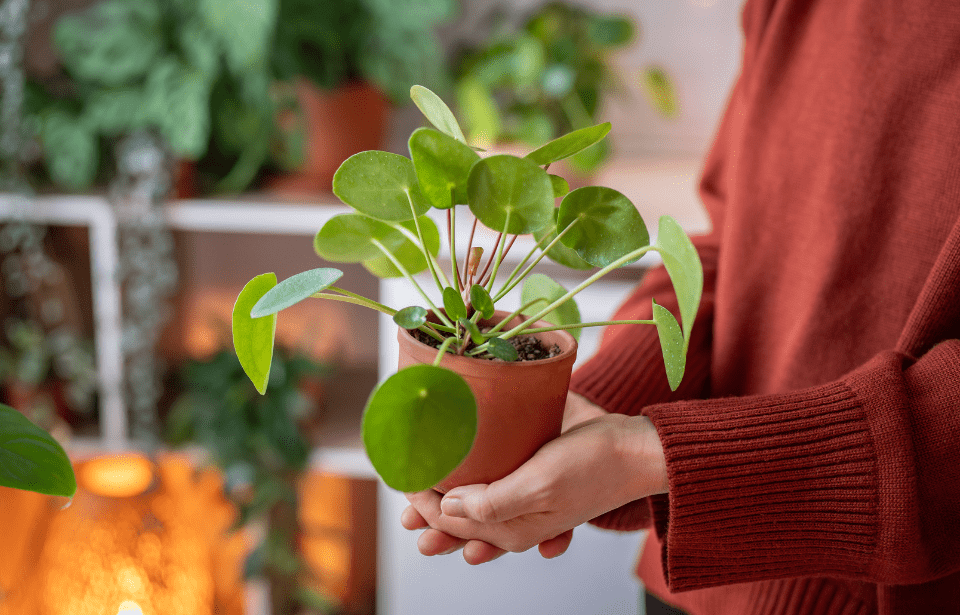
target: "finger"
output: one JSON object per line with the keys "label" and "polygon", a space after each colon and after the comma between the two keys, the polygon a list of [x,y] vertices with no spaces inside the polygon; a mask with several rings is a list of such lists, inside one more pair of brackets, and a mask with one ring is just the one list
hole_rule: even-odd
{"label": "finger", "polygon": [[464,546],[467,541],[452,536],[443,532],[432,529],[427,529],[419,537],[417,543],[418,548],[421,553],[426,556],[443,555],[455,552]]}
{"label": "finger", "polygon": [[417,510],[412,504],[404,509],[400,516],[401,525],[406,529],[411,530],[422,529],[430,526],[429,525],[422,515]]}
{"label": "finger", "polygon": [[473,485],[455,488],[446,494],[440,502],[441,511],[447,516],[467,518],[487,524],[504,522],[524,514],[539,512],[539,502],[535,497],[542,480],[541,473],[529,470],[529,462],[505,478],[487,485]]}
{"label": "finger", "polygon": [[421,492],[411,493],[406,493],[405,496],[428,524],[435,527],[437,518],[440,516],[440,503],[441,495],[433,490],[426,490]]}
{"label": "finger", "polygon": [[496,547],[486,542],[477,540],[469,540],[463,548],[463,556],[465,561],[471,565],[478,565],[492,561],[502,556],[507,551]]}
{"label": "finger", "polygon": [[539,547],[539,551],[542,557],[546,559],[551,559],[563,554],[568,548],[572,540],[573,530],[571,529],[553,538],[540,543]]}

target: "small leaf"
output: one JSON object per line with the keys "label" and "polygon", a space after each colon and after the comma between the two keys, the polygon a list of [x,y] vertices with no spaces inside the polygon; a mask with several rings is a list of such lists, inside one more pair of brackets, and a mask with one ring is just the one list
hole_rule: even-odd
{"label": "small leaf", "polygon": [[[468,198],[470,210],[487,228],[512,234],[528,234],[550,224],[554,208],[553,187],[548,175],[543,169],[528,160],[508,155],[495,155],[482,160],[473,166],[468,181]],[[509,227],[504,229],[509,212]]]}
{"label": "small leaf", "polygon": [[407,329],[415,329],[425,324],[427,320],[428,312],[425,308],[418,306],[409,306],[398,311],[393,317],[393,321],[402,328]]}
{"label": "small leaf", "polygon": [[612,125],[608,122],[597,125],[576,130],[554,140],[527,154],[526,158],[539,165],[543,165],[567,158],[599,142],[607,135]]}
{"label": "small leaf", "polygon": [[478,345],[482,344],[484,342],[484,338],[476,323],[465,317],[463,317],[457,320],[467,333],[468,332],[473,342]]}
{"label": "small leaf", "polygon": [[645,70],[641,77],[641,85],[645,94],[656,110],[666,117],[674,117],[677,113],[679,104],[676,93],[669,77],[663,69],[656,67]]}
{"label": "small leaf", "polygon": [[343,272],[333,268],[319,268],[300,273],[290,277],[281,282],[268,291],[254,306],[250,314],[252,318],[258,318],[276,313],[297,303],[328,287],[342,277]]}
{"label": "small leaf", "polygon": [[434,92],[420,85],[413,85],[410,91],[410,97],[429,122],[442,132],[465,144],[466,142],[464,135],[454,115],[447,105]]}
{"label": "small leaf", "polygon": [[77,486],[71,462],[60,444],[47,433],[28,420],[23,414],[11,407],[0,404],[0,485],[55,496],[72,497],[76,491]]}
{"label": "small leaf", "polygon": [[411,135],[408,144],[415,170],[423,192],[435,208],[445,209],[467,202],[467,182],[471,168],[480,158],[470,147],[440,132],[426,128],[420,128]]}
{"label": "small leaf", "polygon": [[518,353],[514,345],[508,341],[496,337],[488,340],[488,353],[498,359],[509,362],[516,361],[518,357]]}
{"label": "small leaf", "polygon": [[486,319],[491,318],[494,314],[495,310],[495,306],[487,290],[480,285],[474,284],[470,290],[471,303],[474,309],[481,313],[481,316]]}
{"label": "small leaf", "polygon": [[422,194],[412,161],[401,155],[379,151],[365,151],[351,156],[341,164],[334,176],[332,185],[334,194],[344,202],[364,214],[380,220],[399,222],[410,220],[427,212],[430,208],[430,203]]}
{"label": "small leaf", "polygon": [[458,320],[466,316],[466,307],[460,294],[454,287],[448,287],[443,290],[442,296],[444,307],[447,316],[452,320]]}
{"label": "small leaf", "polygon": [[606,187],[590,186],[572,191],[561,202],[557,219],[557,229],[565,229],[568,225],[575,224],[560,240],[563,244],[572,249],[585,261],[597,267],[603,267],[625,255],[649,244],[649,235],[641,216],[629,199],[618,191]]}
{"label": "small leaf", "polygon": [[554,198],[563,198],[570,190],[569,184],[566,179],[557,175],[550,174],[549,176],[553,189]]}
{"label": "small leaf", "polygon": [[[540,303],[527,308],[523,313],[529,316],[533,316],[550,304],[567,294],[567,290],[549,277],[543,274],[532,274],[524,280],[521,296],[521,304],[525,305],[537,299],[545,299],[546,303]],[[577,324],[581,322],[580,312],[574,300],[571,298],[546,315],[541,319],[556,325],[562,325]],[[580,329],[573,329],[569,331],[575,339],[579,339]]]}
{"label": "small leaf", "polygon": [[665,368],[670,388],[675,391],[681,382],[685,368],[686,351],[684,339],[679,325],[671,312],[654,301],[653,306],[653,317],[656,324],[661,346]]}
{"label": "small leaf", "polygon": [[474,441],[477,424],[476,400],[467,383],[458,375],[446,369],[429,365],[415,365],[401,370],[390,377],[373,392],[365,409],[362,426],[362,437],[367,454],[375,469],[387,485],[402,492],[414,492],[429,488],[441,481],[466,457]]}
{"label": "small leaf", "polygon": [[696,249],[680,225],[670,216],[662,216],[659,221],[657,244],[657,248],[660,253],[678,299],[683,331],[684,351],[688,347],[692,329],[702,296],[703,280],[702,264]]}
{"label": "small leaf", "polygon": [[253,383],[260,394],[264,394],[268,383],[273,354],[276,323],[277,315],[273,314],[259,318],[251,318],[250,313],[254,305],[272,288],[278,283],[275,273],[266,273],[256,277],[246,284],[237,298],[232,315],[232,328],[235,351],[244,371]]}

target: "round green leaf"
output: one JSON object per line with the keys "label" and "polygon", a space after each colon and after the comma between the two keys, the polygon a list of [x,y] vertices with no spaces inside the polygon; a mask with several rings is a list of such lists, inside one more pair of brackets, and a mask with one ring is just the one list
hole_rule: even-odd
{"label": "round green leaf", "polygon": [[484,338],[477,324],[465,317],[461,317],[458,321],[459,323],[470,336],[473,342],[478,345],[484,343]]}
{"label": "round green leaf", "polygon": [[61,445],[47,433],[32,423],[21,412],[0,403],[0,485],[50,495],[72,497],[77,487],[71,462]]}
{"label": "round green leaf", "polygon": [[508,341],[498,338],[492,338],[488,340],[488,353],[501,360],[509,362],[516,361],[518,357],[518,353],[514,345]]}
{"label": "round green leaf", "polygon": [[254,306],[250,314],[252,318],[259,318],[267,315],[274,314],[295,304],[330,286],[343,276],[343,272],[333,268],[319,268],[300,273],[290,277],[281,282],[268,291]]}
{"label": "round green leaf", "polygon": [[442,296],[444,307],[447,316],[452,320],[457,320],[466,317],[466,307],[460,294],[454,287],[448,287],[443,290]]}
{"label": "round green leaf", "polygon": [[526,158],[539,165],[545,165],[571,156],[601,141],[611,129],[611,125],[608,121],[597,125],[576,130],[547,143],[526,155]]}
{"label": "round green leaf", "polygon": [[562,177],[551,174],[549,176],[553,189],[554,198],[563,198],[570,190],[569,183]]}
{"label": "round green leaf", "polygon": [[[564,245],[562,241],[553,245],[547,253],[547,257],[557,263],[573,269],[584,270],[593,268],[593,266],[579,257],[575,251]],[[559,209],[554,209],[554,224],[543,228],[533,233],[538,242],[542,240],[541,247],[544,248],[554,240],[557,234],[555,219],[559,213]]]}
{"label": "round green leaf", "polygon": [[465,458],[473,444],[477,428],[476,401],[467,383],[458,375],[448,370],[430,365],[415,365],[396,372],[373,392],[365,409],[362,426],[362,435],[367,454],[375,469],[388,486],[403,492],[414,492],[429,488],[441,481]]}
{"label": "round green leaf", "polygon": [[683,330],[684,350],[688,346],[692,329],[702,296],[703,278],[702,266],[698,253],[689,238],[676,220],[668,216],[661,216],[658,226],[657,249],[660,253],[678,299]]}
{"label": "round green leaf", "polygon": [[[508,155],[495,155],[482,160],[473,166],[468,181],[468,200],[471,211],[488,228],[510,234],[528,234],[550,224],[554,207],[553,187],[547,173],[531,161]],[[509,213],[509,226],[505,227]]]}
{"label": "round green leaf", "polygon": [[[533,316],[550,304],[567,294],[567,290],[549,277],[543,274],[533,274],[526,278],[523,284],[521,296],[521,303],[525,305],[537,299],[545,299],[547,303],[541,302],[525,309],[523,313],[529,316]],[[541,319],[556,325],[580,324],[581,320],[580,312],[574,300],[571,298],[546,315]],[[579,339],[580,329],[573,329],[569,331],[575,339]]]}
{"label": "round green leaf", "polygon": [[402,328],[407,329],[415,329],[425,324],[427,320],[428,312],[425,308],[418,306],[409,306],[398,311],[393,317],[393,321]]}
{"label": "round green leaf", "polygon": [[379,242],[391,250],[399,247],[405,239],[397,230],[385,223],[360,214],[340,214],[327,221],[314,238],[314,249],[321,258],[332,262],[355,263],[384,255],[374,242]]}
{"label": "round green leaf", "polygon": [[569,225],[576,223],[560,240],[563,244],[572,249],[585,261],[597,267],[603,267],[625,255],[649,244],[649,235],[641,216],[629,199],[619,192],[609,188],[593,186],[573,190],[562,200],[557,219],[557,229],[565,229]]}
{"label": "round green leaf", "polygon": [[431,207],[420,189],[412,161],[404,156],[383,151],[365,151],[352,156],[342,163],[333,177],[333,192],[341,200],[362,213],[380,220],[402,222],[423,214]]}
{"label": "round green leaf", "polygon": [[[391,253],[404,267],[411,274],[415,274],[426,269],[428,265],[418,245],[410,241],[406,236],[400,235],[397,239],[400,245],[391,249]],[[378,251],[378,257],[362,261],[362,265],[373,274],[381,278],[395,278],[403,275],[387,257]],[[425,244],[429,253],[435,256],[439,253],[440,239],[439,232],[433,220],[425,216],[421,216],[419,221]],[[415,222],[411,220],[400,224],[416,235],[416,229]]]}
{"label": "round green leaf", "polygon": [[232,315],[232,328],[235,351],[244,371],[261,394],[265,393],[269,378],[274,346],[275,329],[277,315],[273,314],[259,318],[251,318],[250,313],[254,305],[272,288],[278,283],[275,273],[267,273],[258,276],[247,283],[237,298]]}
{"label": "round green leaf", "polygon": [[479,312],[483,318],[491,318],[494,314],[495,310],[495,306],[487,290],[480,285],[474,284],[470,290],[470,298],[473,308]]}
{"label": "round green leaf", "polygon": [[471,167],[481,158],[471,148],[449,136],[437,131],[426,128],[417,129],[411,136],[408,145],[414,166],[422,191],[435,208],[445,209],[467,202],[467,181]]}
{"label": "round green leaf", "polygon": [[465,144],[467,142],[455,117],[447,105],[434,92],[420,85],[411,86],[410,95],[412,100],[430,123],[443,133]]}
{"label": "round green leaf", "polygon": [[685,368],[686,348],[684,339],[679,325],[671,312],[654,301],[653,306],[653,318],[656,324],[666,372],[670,388],[675,391],[681,382]]}

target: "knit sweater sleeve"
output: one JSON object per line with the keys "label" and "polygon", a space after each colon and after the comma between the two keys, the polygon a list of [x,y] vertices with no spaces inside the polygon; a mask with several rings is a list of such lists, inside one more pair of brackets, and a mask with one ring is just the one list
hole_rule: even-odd
{"label": "knit sweater sleeve", "polygon": [[836,576],[889,584],[912,584],[936,579],[960,570],[960,454],[956,444],[960,431],[960,339],[939,343],[918,360],[889,350],[837,381],[791,393],[667,403],[645,408],[663,442],[669,478],[669,495],[651,498],[656,530],[663,543],[663,567],[672,592],[719,585],[800,576]]}

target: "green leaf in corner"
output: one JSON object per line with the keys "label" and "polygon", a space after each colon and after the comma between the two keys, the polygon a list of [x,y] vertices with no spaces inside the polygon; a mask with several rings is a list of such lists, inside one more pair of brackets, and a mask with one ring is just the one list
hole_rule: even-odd
{"label": "green leaf in corner", "polygon": [[675,391],[681,382],[685,370],[686,348],[680,327],[672,313],[664,307],[653,301],[653,315],[657,328],[663,356],[664,364],[670,388]]}
{"label": "green leaf in corner", "polygon": [[72,497],[77,487],[71,462],[60,444],[47,433],[32,423],[18,411],[0,403],[0,485],[50,495]]}
{"label": "green leaf in corner", "polygon": [[487,290],[480,285],[474,284],[470,290],[470,298],[472,306],[479,312],[483,318],[487,319],[493,317],[495,310],[495,306]]}
{"label": "green leaf in corner", "polygon": [[252,318],[258,318],[279,312],[327,288],[343,276],[343,272],[334,268],[319,268],[297,274],[286,279],[272,288],[257,301],[250,313]]}
{"label": "green leaf in corner", "polygon": [[696,249],[677,221],[668,216],[662,216],[659,221],[657,244],[657,249],[660,253],[678,299],[683,334],[684,350],[688,347],[694,322],[702,296],[703,280],[702,264]]}
{"label": "green leaf in corner", "polygon": [[457,320],[466,317],[466,307],[460,294],[454,287],[448,287],[443,290],[442,296],[444,308],[447,316],[453,320]]}
{"label": "green leaf in corner", "polygon": [[600,124],[573,131],[554,140],[527,154],[526,158],[539,165],[549,164],[569,157],[601,141],[609,133],[612,123],[606,122]]}
{"label": "green leaf in corner", "polygon": [[250,313],[256,303],[271,289],[277,285],[277,279],[275,273],[266,273],[256,277],[246,284],[236,301],[232,316],[232,328],[235,351],[244,371],[253,383],[260,394],[264,394],[268,383],[273,353],[276,322],[277,316],[272,314],[258,318],[251,317]]}
{"label": "green leaf in corner", "polygon": [[477,426],[476,400],[467,383],[458,374],[443,368],[422,364],[408,367],[391,376],[373,392],[365,409],[362,424],[362,437],[370,462],[387,485],[402,492],[414,492],[429,488],[441,481],[464,459],[472,446]]}
{"label": "green leaf in corner", "polygon": [[[548,305],[564,296],[568,291],[548,276],[541,274],[532,274],[524,280],[521,296],[521,304],[526,305],[538,299],[544,299],[544,301],[525,309],[524,314],[532,316]],[[541,319],[556,325],[563,325],[578,324],[582,321],[576,302],[571,298],[546,315]],[[569,330],[575,339],[579,339],[580,329]]]}
{"label": "green leaf in corner", "polygon": [[420,85],[413,85],[410,91],[410,97],[429,122],[439,130],[463,143],[467,143],[464,134],[450,108],[434,92]]}
{"label": "green leaf in corner", "polygon": [[393,317],[393,321],[402,328],[407,329],[415,329],[426,323],[428,314],[425,308],[418,306],[409,306],[398,311]]}

